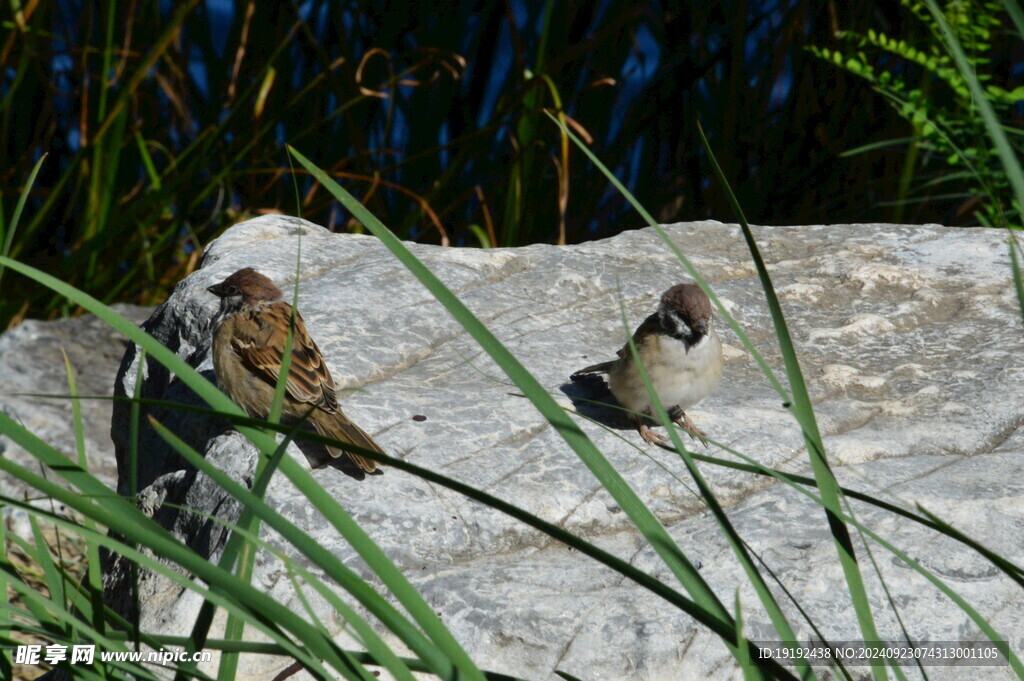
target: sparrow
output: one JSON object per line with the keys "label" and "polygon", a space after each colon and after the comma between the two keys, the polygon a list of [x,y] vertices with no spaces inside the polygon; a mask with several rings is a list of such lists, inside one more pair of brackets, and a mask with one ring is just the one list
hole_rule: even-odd
{"label": "sparrow", "polygon": [[[705,433],[696,427],[684,412],[712,393],[722,378],[724,365],[722,347],[718,334],[712,326],[712,307],[707,295],[695,284],[679,284],[664,292],[657,310],[641,323],[633,335],[633,343],[659,400],[673,421],[706,446]],[[571,380],[578,381],[590,374],[607,373],[609,389],[622,406],[631,412],[639,435],[648,445],[665,443],[666,437],[651,430],[646,423],[648,416],[652,415],[652,403],[627,343],[617,354],[617,359],[589,366],[571,375]]]}
{"label": "sparrow", "polygon": [[[220,313],[212,336],[213,363],[218,387],[252,418],[265,419],[269,414],[282,364],[293,313],[293,307],[282,299],[282,292],[270,279],[251,268],[243,268],[206,290],[220,298]],[[282,423],[293,425],[303,422],[321,435],[384,454],[384,450],[366,433],[347,418],[338,404],[334,382],[319,349],[309,334],[301,314],[295,309],[292,351],[282,408]],[[375,462],[360,455],[327,446],[303,448],[305,455],[313,469],[329,465],[359,480],[363,480],[366,474],[381,474]]]}

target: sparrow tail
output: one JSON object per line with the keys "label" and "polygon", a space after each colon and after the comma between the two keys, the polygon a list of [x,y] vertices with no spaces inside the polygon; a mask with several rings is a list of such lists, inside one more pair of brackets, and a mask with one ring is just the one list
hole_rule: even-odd
{"label": "sparrow tail", "polygon": [[[326,423],[321,423],[320,419],[313,421],[314,428],[321,435],[349,443],[365,449],[383,454],[387,454],[366,432],[343,417],[330,420]],[[358,480],[362,480],[366,474],[379,475],[384,472],[377,468],[376,462],[363,456],[336,448],[328,447],[331,458],[320,463],[320,465],[328,465]]]}
{"label": "sparrow tail", "polygon": [[592,365],[573,373],[569,378],[573,381],[578,381],[586,375],[598,373],[608,373],[615,361],[607,361]]}

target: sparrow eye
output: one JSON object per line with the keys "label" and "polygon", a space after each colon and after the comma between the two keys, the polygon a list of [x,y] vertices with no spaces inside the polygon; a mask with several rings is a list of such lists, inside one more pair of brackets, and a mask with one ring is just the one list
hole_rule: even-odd
{"label": "sparrow eye", "polygon": [[238,295],[239,292],[236,286],[228,285],[225,290],[228,296],[233,296]]}

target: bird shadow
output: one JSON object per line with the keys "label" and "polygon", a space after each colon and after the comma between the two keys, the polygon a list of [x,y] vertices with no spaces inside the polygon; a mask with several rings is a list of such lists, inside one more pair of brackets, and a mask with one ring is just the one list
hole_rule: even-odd
{"label": "bird shadow", "polygon": [[566,383],[559,388],[571,401],[577,413],[606,427],[618,430],[632,430],[636,428],[633,418],[611,392],[606,380],[598,375],[588,374]]}

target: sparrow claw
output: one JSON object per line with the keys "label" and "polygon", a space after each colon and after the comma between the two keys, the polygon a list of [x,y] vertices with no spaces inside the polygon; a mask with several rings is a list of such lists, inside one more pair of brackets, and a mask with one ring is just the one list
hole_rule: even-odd
{"label": "sparrow claw", "polygon": [[666,437],[651,430],[646,424],[640,423],[637,427],[638,432],[642,439],[648,444],[661,445],[666,443]]}
{"label": "sparrow claw", "polygon": [[692,439],[699,440],[706,449],[709,445],[706,439],[706,434],[693,423],[685,413],[680,410],[673,420],[680,427],[689,434]]}

